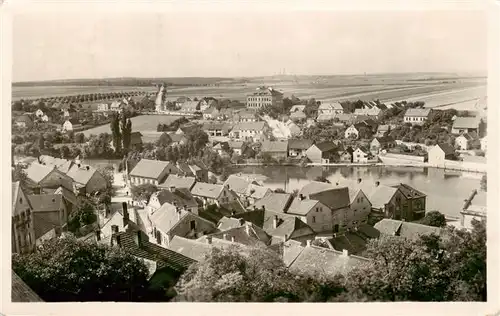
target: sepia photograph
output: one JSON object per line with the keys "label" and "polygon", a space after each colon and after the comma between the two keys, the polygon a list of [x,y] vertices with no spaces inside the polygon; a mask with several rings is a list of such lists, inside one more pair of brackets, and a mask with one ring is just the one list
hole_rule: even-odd
{"label": "sepia photograph", "polygon": [[11,231],[3,234],[9,253],[2,269],[10,272],[10,302],[37,303],[87,302],[170,303],[186,302],[337,303],[408,302],[489,302],[497,297],[489,291],[487,261],[495,247],[487,247],[487,217],[495,210],[487,207],[488,183],[489,140],[490,108],[495,106],[488,98],[488,30],[490,18],[486,9],[406,10],[313,10],[263,9],[255,4],[256,10],[191,9],[81,10],[76,5],[58,10],[12,9],[10,13],[11,64],[6,124],[10,123],[10,182],[5,174],[5,202],[11,194],[11,211],[3,212]]}

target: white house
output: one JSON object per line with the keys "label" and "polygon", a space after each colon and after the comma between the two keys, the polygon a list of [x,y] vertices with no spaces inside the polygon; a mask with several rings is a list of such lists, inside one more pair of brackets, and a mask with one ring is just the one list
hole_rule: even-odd
{"label": "white house", "polygon": [[410,123],[413,125],[422,125],[428,118],[430,114],[431,110],[432,109],[426,108],[411,108],[406,111],[406,112],[404,116],[404,122],[406,123]]}
{"label": "white house", "polygon": [[319,107],[318,108],[318,115],[331,114],[340,114],[344,112],[343,109],[343,108],[340,103],[336,102],[334,103],[321,103]]}
{"label": "white house", "polygon": [[44,122],[48,122],[49,120],[48,116],[45,114],[41,117],[41,121]]}
{"label": "white house", "polygon": [[68,131],[72,131],[73,129],[73,124],[68,120],[67,120],[63,123],[62,128],[62,130],[63,132]]}
{"label": "white house", "polygon": [[70,115],[68,110],[64,109],[63,112],[63,117],[66,118],[70,116]]}
{"label": "white house", "polygon": [[473,139],[471,135],[467,133],[463,133],[455,139],[455,147],[460,150],[469,150],[470,148],[471,143]]}
{"label": "white house", "polygon": [[236,124],[231,131],[229,137],[237,141],[242,141],[261,142],[267,139],[267,134],[268,130],[267,123],[262,121],[260,122],[245,122]]}
{"label": "white house", "polygon": [[358,147],[353,153],[353,163],[367,163],[371,157],[371,153],[370,153],[369,149],[364,148],[362,147]]}
{"label": "white house", "polygon": [[429,164],[434,165],[440,165],[444,164],[445,160],[453,157],[455,153],[455,150],[451,145],[447,144],[438,144],[434,146],[428,151],[428,160]]}
{"label": "white house", "polygon": [[359,136],[359,132],[354,125],[350,125],[345,131],[345,137],[346,139],[355,137],[353,138],[357,139]]}
{"label": "white house", "polygon": [[487,151],[487,138],[486,136],[480,140],[481,146],[481,150],[486,151]]}
{"label": "white house", "polygon": [[40,117],[44,116],[44,112],[40,109],[39,109],[35,112],[35,116],[39,118],[42,118]]}
{"label": "white house", "polygon": [[110,108],[109,104],[105,103],[101,103],[97,105],[97,111],[101,112],[105,112],[110,110]]}

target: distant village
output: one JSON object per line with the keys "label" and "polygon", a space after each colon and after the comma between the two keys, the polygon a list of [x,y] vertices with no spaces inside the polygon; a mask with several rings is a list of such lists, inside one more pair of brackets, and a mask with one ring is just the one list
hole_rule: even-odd
{"label": "distant village", "polygon": [[[156,94],[133,93],[110,100],[87,101],[55,100],[17,101],[13,106],[12,251],[19,254],[34,253],[48,241],[71,234],[80,241],[120,248],[149,264],[151,280],[165,277],[176,280],[192,263],[201,262],[215,248],[237,247],[242,252],[257,245],[267,248],[281,258],[286,268],[295,273],[312,275],[324,273],[330,276],[346,273],[372,259],[363,256],[369,241],[385,236],[397,236],[411,240],[430,234],[442,235],[444,228],[429,224],[425,194],[405,183],[390,185],[358,179],[355,184],[341,180],[331,183],[326,179],[317,179],[295,191],[273,190],[260,181],[243,174],[228,174],[225,165],[389,165],[434,167],[485,173],[487,147],[485,101],[480,101],[475,111],[444,110],[425,108],[424,104],[407,102],[352,101],[336,102],[284,98],[283,93],[270,87],[260,87],[246,97],[246,103],[209,97],[168,99],[166,86],[160,85]],[[88,152],[104,153],[116,151],[115,139],[79,136],[87,127],[113,123],[111,118],[126,113],[132,119],[142,116],[178,116],[177,120],[157,126],[156,134],[135,130],[133,122],[126,155],[118,167],[96,168],[86,161]],[[478,188],[466,196],[456,196],[464,202],[458,221],[449,224],[471,231],[473,219],[486,219],[486,193]],[[200,144],[200,129],[208,141]],[[65,153],[60,146],[69,147]],[[27,148],[26,141],[34,143]]]}

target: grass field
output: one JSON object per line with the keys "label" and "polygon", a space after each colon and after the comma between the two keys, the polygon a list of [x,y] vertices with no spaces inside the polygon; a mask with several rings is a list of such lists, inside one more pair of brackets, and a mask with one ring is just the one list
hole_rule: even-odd
{"label": "grass field", "polygon": [[[177,119],[181,117],[179,116],[155,115],[142,115],[131,118],[132,124],[132,129],[135,133],[135,131],[145,132],[153,135],[156,133],[156,129],[159,123],[164,124],[168,124]],[[98,127],[83,131],[84,135],[87,137],[93,134],[95,135],[103,133],[111,133],[110,124],[106,124]],[[155,133],[148,133],[149,132],[155,132]]]}

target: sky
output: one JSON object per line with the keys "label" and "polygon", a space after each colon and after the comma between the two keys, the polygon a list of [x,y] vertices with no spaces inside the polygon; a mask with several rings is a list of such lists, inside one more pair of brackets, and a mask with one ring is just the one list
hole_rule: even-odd
{"label": "sky", "polygon": [[269,11],[200,12],[96,12],[92,14],[77,12],[18,12],[13,17],[13,82],[63,79],[121,77],[244,77],[274,75],[285,69],[287,74],[306,75],[321,75],[408,72],[474,72],[487,70],[487,18],[483,11],[320,11],[284,12]]}

